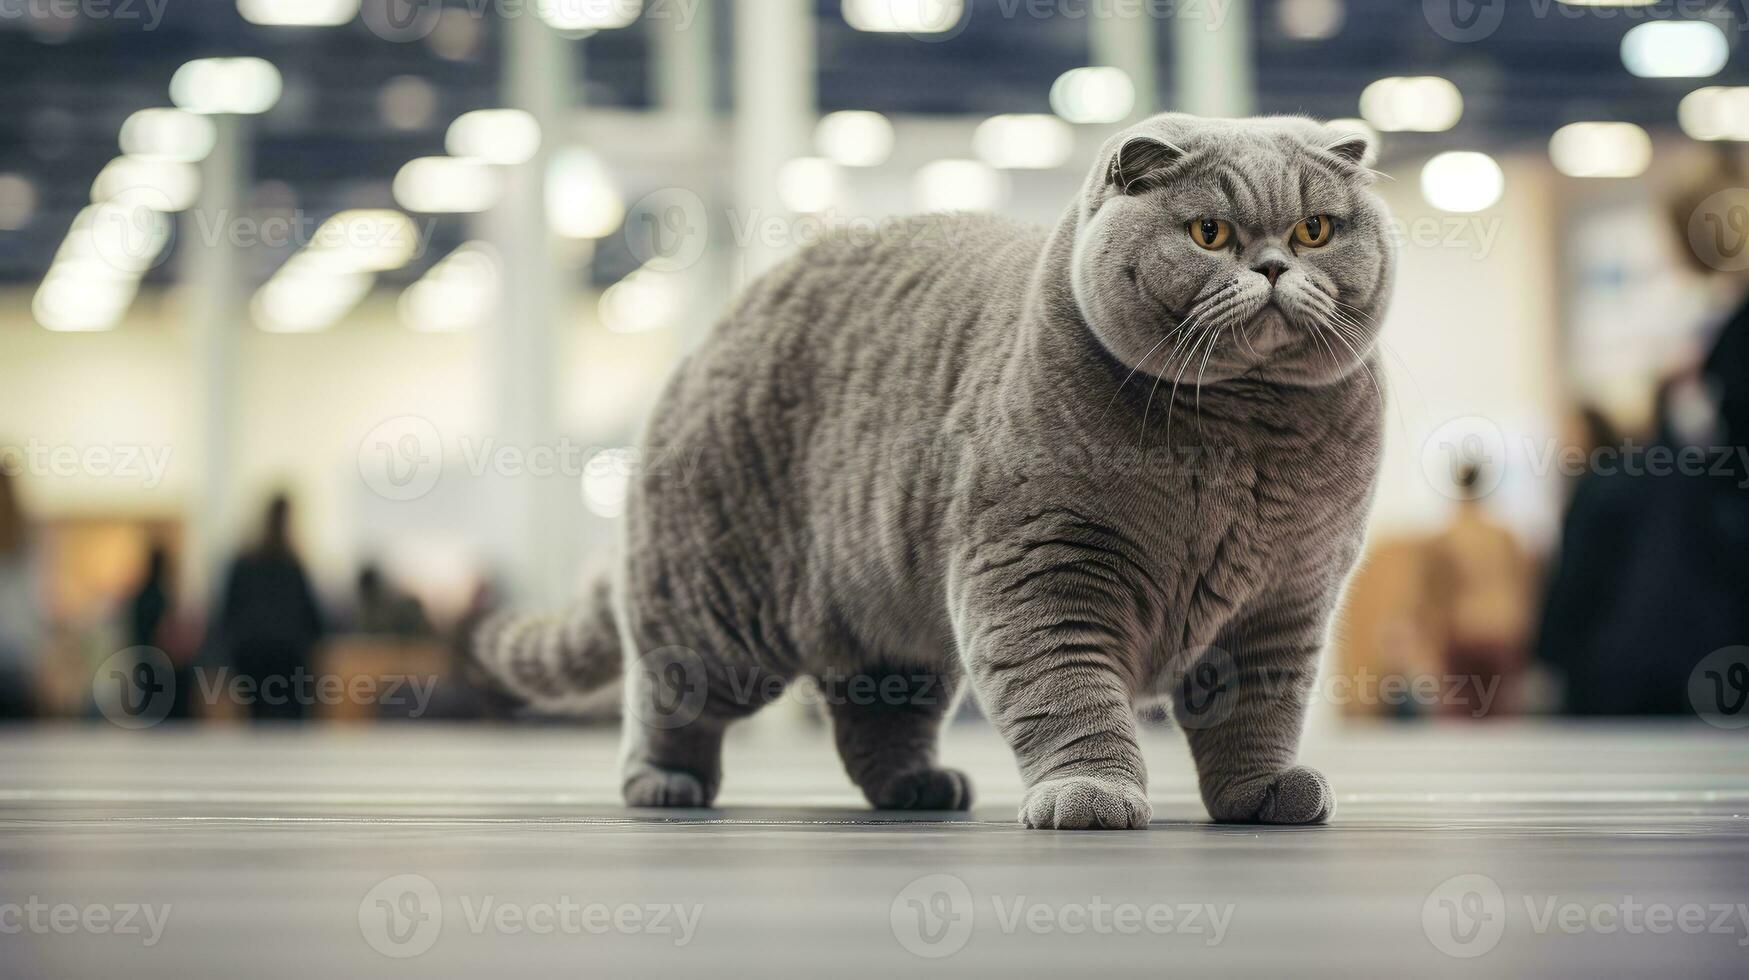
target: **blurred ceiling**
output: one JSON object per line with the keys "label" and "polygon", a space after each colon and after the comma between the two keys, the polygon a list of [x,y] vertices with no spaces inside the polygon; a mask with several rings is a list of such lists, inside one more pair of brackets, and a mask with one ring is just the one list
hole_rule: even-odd
{"label": "blurred ceiling", "polygon": [[[135,109],[169,104],[167,88],[175,68],[193,58],[251,53],[271,60],[285,76],[285,96],[256,126],[256,207],[298,210],[316,218],[351,206],[393,206],[388,185],[400,166],[414,157],[443,153],[444,127],[461,112],[498,104],[500,21],[474,14],[494,0],[423,0],[446,10],[424,38],[399,44],[384,39],[360,17],[335,28],[259,27],[242,19],[235,0],[85,0],[83,17],[66,17],[69,0],[6,0],[0,4],[0,63],[5,65],[8,105],[0,117],[0,174],[19,174],[35,188],[35,205],[24,227],[0,233],[0,282],[39,279],[100,169],[117,154],[117,130]],[[1744,84],[1749,74],[1739,50],[1748,17],[1741,3],[1666,2],[1638,9],[1580,9],[1545,0],[1507,1],[1500,26],[1475,41],[1456,42],[1436,29],[1441,0],[1316,0],[1316,39],[1290,37],[1296,0],[1253,0],[1258,110],[1353,117],[1361,89],[1383,75],[1438,74],[1454,80],[1465,95],[1465,116],[1452,132],[1392,139],[1398,150],[1543,144],[1559,125],[1586,118],[1640,122],[1655,134],[1674,131],[1678,99],[1701,84]],[[967,115],[1048,111],[1051,81],[1090,60],[1087,10],[1119,4],[1173,10],[1172,0],[972,0],[960,33],[926,42],[905,35],[864,33],[847,25],[835,0],[818,0],[819,109]],[[1731,39],[1731,61],[1709,80],[1635,78],[1621,64],[1620,38],[1646,19],[1711,18]],[[579,103],[634,109],[651,105],[654,26],[647,21],[583,39],[576,90]],[[719,108],[727,108],[730,3],[715,22]],[[1185,11],[1224,10],[1226,0],[1177,0]],[[439,238],[460,241],[463,218],[439,221]],[[1171,70],[1161,70],[1160,105],[1172,105]],[[1163,61],[1171,58],[1166,23],[1155,19]],[[1456,7],[1486,11],[1501,5],[1456,0]],[[263,279],[285,256],[264,257]],[[1043,5],[1058,12],[1044,19],[1029,14]]]}

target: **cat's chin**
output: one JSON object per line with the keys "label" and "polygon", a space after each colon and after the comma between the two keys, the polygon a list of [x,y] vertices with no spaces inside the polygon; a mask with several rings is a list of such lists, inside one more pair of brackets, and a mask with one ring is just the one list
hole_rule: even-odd
{"label": "cat's chin", "polygon": [[1279,307],[1271,304],[1259,312],[1241,331],[1241,340],[1238,346],[1239,354],[1257,364],[1263,364],[1279,353],[1294,346],[1303,339],[1303,333],[1294,326]]}

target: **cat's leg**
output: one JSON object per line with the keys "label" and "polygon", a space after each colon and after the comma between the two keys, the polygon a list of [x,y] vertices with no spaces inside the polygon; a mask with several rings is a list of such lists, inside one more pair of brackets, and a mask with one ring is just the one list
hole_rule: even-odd
{"label": "cat's leg", "polygon": [[1297,763],[1297,752],[1322,644],[1322,615],[1314,614],[1298,625],[1278,625],[1227,638],[1188,670],[1174,700],[1174,714],[1183,729],[1197,767],[1201,794],[1211,817],[1218,822],[1309,824],[1326,822],[1334,810],[1334,796],[1323,774]]}
{"label": "cat's leg", "polygon": [[628,806],[661,807],[704,807],[712,804],[721,785],[722,740],[730,723],[753,712],[781,693],[787,679],[758,669],[745,662],[724,662],[686,647],[670,646],[628,660],[624,681],[624,724],[621,766],[622,794]]}
{"label": "cat's leg", "polygon": [[967,810],[972,804],[972,786],[965,773],[936,766],[936,747],[940,724],[958,702],[958,677],[931,670],[883,667],[841,677],[820,677],[819,684],[833,727],[837,748],[851,778],[875,808],[910,810]]}
{"label": "cat's leg", "polygon": [[969,585],[962,603],[962,652],[982,705],[1015,754],[1026,788],[1019,819],[1028,827],[1051,829],[1120,829],[1144,827],[1152,817],[1135,713],[1140,641],[1138,599],[1112,565],[1111,547],[1090,555],[1055,543],[1025,549],[1030,560],[1003,564],[1000,558],[985,564],[994,571]]}

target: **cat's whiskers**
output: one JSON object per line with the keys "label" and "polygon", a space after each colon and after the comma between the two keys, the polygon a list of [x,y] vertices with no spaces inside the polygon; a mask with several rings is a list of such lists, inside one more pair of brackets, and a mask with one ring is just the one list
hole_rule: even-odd
{"label": "cat's whiskers", "polygon": [[1329,325],[1331,334],[1350,351],[1359,367],[1365,372],[1375,390],[1375,396],[1382,411],[1386,403],[1382,393],[1382,387],[1359,351],[1346,335],[1343,330],[1340,311],[1333,308],[1327,315],[1325,322]]}
{"label": "cat's whiskers", "polygon": [[[1222,290],[1200,305],[1195,313],[1186,320],[1186,325],[1192,325],[1197,321],[1202,319],[1217,308],[1228,290]],[[1143,448],[1146,437],[1147,420],[1151,411],[1151,405],[1163,374],[1156,375],[1147,400],[1138,433],[1138,449]],[[1165,366],[1166,370],[1170,370],[1173,361],[1184,346],[1187,339],[1191,339],[1190,348],[1193,352],[1200,341],[1198,333],[1192,332],[1182,337],[1169,354]],[[1169,413],[1168,436],[1168,447],[1170,447],[1170,415]]]}
{"label": "cat's whiskers", "polygon": [[1168,330],[1132,368],[1117,387],[1101,414],[1100,419],[1102,421],[1121,394],[1122,390],[1134,376],[1161,347],[1175,336],[1182,337],[1185,330],[1192,325],[1197,316],[1219,297],[1218,293],[1200,302],[1195,303],[1192,308],[1172,329]]}
{"label": "cat's whiskers", "polygon": [[[1366,329],[1355,317],[1338,311],[1334,323],[1339,326],[1345,325],[1349,334],[1357,344],[1366,343],[1362,338]],[[1410,438],[1407,420],[1400,402],[1394,405],[1400,433],[1406,441]],[[1372,336],[1372,349],[1382,348],[1396,356],[1386,343],[1381,335],[1375,332]],[[1380,386],[1377,378],[1369,368],[1368,372],[1376,391]],[[1410,371],[1410,380],[1419,387],[1419,383]],[[1381,395],[1381,405],[1388,404],[1388,400],[1383,400]],[[1425,406],[1425,396],[1423,392],[1422,397]],[[1407,372],[1407,364],[1402,365]],[[1362,366],[1367,367],[1363,360]]]}
{"label": "cat's whiskers", "polygon": [[[1424,415],[1431,413],[1430,404],[1423,385],[1409,364],[1385,337],[1382,330],[1375,330],[1374,341],[1379,348],[1395,360],[1399,367],[1414,387]],[[1374,320],[1366,312],[1336,299],[1337,305],[1350,313],[1351,317],[1366,327],[1373,325]],[[1399,408],[1400,422],[1407,426],[1401,417],[1401,409]]]}
{"label": "cat's whiskers", "polygon": [[[1168,450],[1171,446],[1171,436],[1176,406],[1176,394],[1185,372],[1195,358],[1196,350],[1203,340],[1200,335],[1187,352],[1184,363],[1175,377],[1173,386],[1169,394],[1167,431],[1166,438]],[[1234,295],[1227,297],[1227,301],[1215,309],[1210,311],[1212,318],[1208,328],[1203,331],[1203,336],[1218,340],[1218,333],[1228,308],[1237,297],[1236,290]]]}

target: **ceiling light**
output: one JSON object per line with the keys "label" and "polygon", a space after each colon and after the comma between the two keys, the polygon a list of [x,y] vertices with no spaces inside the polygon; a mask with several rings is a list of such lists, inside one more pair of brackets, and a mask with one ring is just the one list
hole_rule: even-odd
{"label": "ceiling light", "polygon": [[478,213],[488,210],[498,202],[503,190],[500,172],[475,159],[454,157],[425,157],[411,160],[401,168],[394,179],[392,189],[396,203],[410,211],[424,213]]}
{"label": "ceiling light", "polygon": [[1678,108],[1679,124],[1685,133],[1695,139],[1749,141],[1749,87],[1733,87],[1711,86],[1698,89],[1683,98]]}
{"label": "ceiling light", "polygon": [[91,190],[92,203],[99,204],[111,201],[131,205],[139,205],[168,213],[180,212],[193,206],[198,197],[200,184],[198,171],[192,164],[168,160],[124,156],[113,159],[105,166],[94,181]]}
{"label": "ceiling light", "polygon": [[1458,88],[1447,79],[1436,76],[1408,76],[1382,78],[1367,86],[1361,95],[1360,108],[1364,120],[1380,131],[1438,132],[1452,128],[1462,116],[1463,100]]}
{"label": "ceiling light", "polygon": [[521,109],[483,109],[465,113],[452,122],[446,134],[446,150],[453,156],[472,157],[492,164],[517,165],[531,160],[539,150],[542,140],[541,127],[533,115]]}
{"label": "ceiling light", "polygon": [[1128,117],[1134,108],[1136,95],[1133,83],[1126,73],[1116,67],[1085,67],[1070,70],[1055,80],[1050,93],[1050,102],[1054,112],[1069,122],[1084,124],[1106,124],[1119,122]]}
{"label": "ceiling light", "polygon": [[1421,186],[1425,199],[1434,207],[1450,212],[1467,213],[1484,210],[1499,201],[1504,189],[1504,175],[1498,164],[1486,154],[1472,151],[1453,151],[1436,155],[1424,165],[1421,176]]}
{"label": "ceiling light", "polygon": [[844,0],[842,7],[843,18],[855,29],[868,32],[926,34],[944,33],[957,27],[965,14],[964,0]]}
{"label": "ceiling light", "polygon": [[277,68],[259,57],[198,59],[182,65],[173,75],[170,85],[170,97],[177,106],[190,112],[205,114],[257,114],[265,112],[276,104],[283,90],[283,80]]}
{"label": "ceiling light", "polygon": [[797,213],[816,213],[828,210],[837,199],[840,189],[840,173],[833,161],[816,157],[805,157],[788,161],[780,167],[777,176],[779,197],[786,208]]}
{"label": "ceiling light", "polygon": [[174,108],[148,108],[133,113],[121,126],[119,141],[123,154],[137,158],[192,163],[205,159],[216,145],[216,128],[210,118]]}
{"label": "ceiling light", "polygon": [[1332,37],[1340,31],[1345,20],[1345,6],[1342,0],[1282,0],[1277,7],[1277,19],[1279,27],[1286,36],[1299,40],[1323,40]]}
{"label": "ceiling light", "polygon": [[556,234],[572,239],[602,239],[619,230],[625,221],[626,206],[610,170],[597,155],[585,149],[573,147],[555,153],[547,168],[546,203],[548,224]]}
{"label": "ceiling light", "polygon": [[244,19],[256,25],[301,27],[335,26],[347,23],[357,15],[361,0],[237,0],[237,7]]}
{"label": "ceiling light", "polygon": [[1702,21],[1655,21],[1637,26],[1627,32],[1621,42],[1622,62],[1632,74],[1642,77],[1703,77],[1717,74],[1725,65],[1729,57],[1730,45],[1724,33],[1714,24]]}
{"label": "ceiling light", "polygon": [[468,242],[435,265],[417,282],[402,294],[398,306],[401,321],[411,329],[422,332],[457,332],[475,328],[489,321],[497,307],[500,289],[500,273],[495,251],[483,242]]}
{"label": "ceiling light", "polygon": [[643,11],[643,0],[544,0],[536,6],[538,14],[549,26],[561,31],[592,31],[624,28],[635,22]]}
{"label": "ceiling light", "polygon": [[1620,122],[1578,122],[1561,127],[1551,138],[1549,149],[1551,160],[1559,171],[1569,176],[1585,178],[1630,178],[1643,173],[1650,164],[1653,149],[1651,139],[1644,129],[1632,123]]}
{"label": "ceiling light", "polygon": [[972,136],[973,149],[982,160],[994,167],[1009,169],[1049,169],[1061,166],[1069,160],[1074,150],[1074,130],[1056,116],[1041,114],[1010,114],[991,117],[977,127]]}
{"label": "ceiling light", "polygon": [[844,167],[872,167],[881,165],[889,158],[895,142],[894,127],[885,115],[869,111],[837,111],[824,116],[817,125],[815,137],[816,147],[820,155]]}

